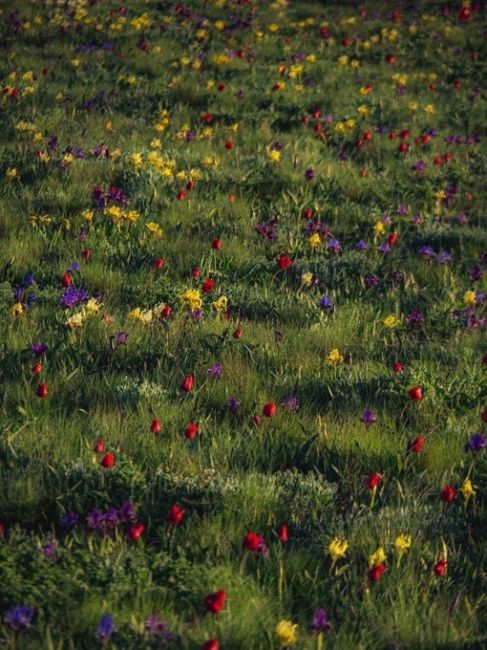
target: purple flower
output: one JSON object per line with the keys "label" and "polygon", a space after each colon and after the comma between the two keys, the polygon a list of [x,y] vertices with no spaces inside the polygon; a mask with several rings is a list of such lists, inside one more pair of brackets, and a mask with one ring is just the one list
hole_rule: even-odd
{"label": "purple flower", "polygon": [[487,441],[485,435],[480,432],[478,432],[471,436],[467,443],[465,447],[465,451],[470,451],[473,453],[478,453],[486,448]]}
{"label": "purple flower", "polygon": [[328,619],[328,614],[324,609],[320,608],[314,612],[312,622],[309,627],[310,634],[317,634],[322,633],[329,634],[331,631],[331,625]]}
{"label": "purple flower", "polygon": [[217,379],[221,377],[222,371],[223,368],[221,363],[216,363],[215,365],[207,369],[207,375],[212,379]]}
{"label": "purple flower", "polygon": [[71,531],[73,529],[78,526],[80,522],[79,515],[75,512],[68,512],[65,516],[61,518],[60,523],[61,527],[67,532]]}
{"label": "purple flower", "polygon": [[121,523],[135,522],[137,518],[136,515],[134,506],[131,501],[126,501],[120,508],[118,512],[118,516]]}
{"label": "purple flower", "polygon": [[40,342],[36,342],[31,344],[31,351],[35,356],[39,357],[43,355],[47,352],[48,348],[48,345]]}
{"label": "purple flower", "polygon": [[314,179],[315,175],[314,169],[310,168],[305,171],[305,176],[306,180],[310,181]]}
{"label": "purple flower", "polygon": [[28,605],[18,605],[10,608],[4,615],[4,622],[11,628],[17,631],[31,627],[33,617],[35,613],[35,609]]}
{"label": "purple flower", "polygon": [[389,243],[385,242],[378,247],[378,251],[384,255],[389,254],[392,249],[391,245]]}
{"label": "purple flower", "polygon": [[228,407],[230,411],[235,412],[239,409],[240,405],[240,401],[235,397],[231,397],[233,398],[230,398],[227,404]]}
{"label": "purple flower", "polygon": [[79,263],[77,261],[73,261],[69,267],[69,271],[74,273],[75,272],[79,272],[81,268]]}
{"label": "purple flower", "polygon": [[330,297],[325,295],[321,298],[319,305],[321,309],[326,311],[331,313],[334,309],[335,305],[334,299]]}
{"label": "purple flower", "polygon": [[268,221],[256,224],[255,231],[260,235],[266,239],[270,241],[277,239],[278,235],[278,219],[272,219]]}
{"label": "purple flower", "polygon": [[469,272],[470,278],[474,281],[478,281],[482,279],[483,273],[482,269],[478,266],[474,266]]}
{"label": "purple flower", "polygon": [[369,409],[365,409],[363,413],[361,419],[361,420],[366,426],[370,426],[372,424],[376,422],[376,418],[375,414]]}
{"label": "purple flower", "polygon": [[365,276],[365,283],[368,288],[376,287],[379,283],[379,278],[377,275],[373,274],[369,274]]}
{"label": "purple flower", "polygon": [[403,215],[407,214],[408,210],[408,206],[404,204],[400,204],[397,209],[397,214],[399,215]]}
{"label": "purple flower", "polygon": [[426,167],[426,165],[424,161],[422,160],[418,160],[412,167],[413,170],[419,173],[423,173],[425,171]]}
{"label": "purple flower", "polygon": [[456,218],[457,222],[461,225],[465,225],[468,223],[469,219],[467,215],[468,214],[463,213],[459,213]]}
{"label": "purple flower", "polygon": [[357,251],[364,252],[368,249],[368,244],[362,239],[358,241],[355,247]]}
{"label": "purple flower", "polygon": [[23,285],[25,289],[35,283],[35,280],[33,274],[30,273],[26,275],[23,281]]}
{"label": "purple flower", "polygon": [[116,631],[116,628],[113,621],[113,617],[109,615],[103,615],[99,625],[95,632],[95,636],[97,640],[101,645],[105,645],[109,642]]}
{"label": "purple flower", "polygon": [[82,303],[87,302],[89,298],[89,294],[83,289],[70,286],[63,293],[59,301],[60,305],[65,309],[71,309],[77,306]]}
{"label": "purple flower", "polygon": [[55,558],[56,553],[57,549],[57,543],[58,542],[54,541],[52,542],[48,542],[43,545],[41,549],[42,554],[47,558],[51,559]]}
{"label": "purple flower", "polygon": [[153,614],[145,621],[144,626],[145,631],[151,636],[157,637],[160,641],[165,642],[169,642],[175,640],[175,635],[167,630],[167,623],[159,619],[157,615]]}
{"label": "purple flower", "polygon": [[106,530],[105,514],[100,509],[96,509],[87,514],[86,523],[88,528],[99,531],[104,533]]}
{"label": "purple flower", "polygon": [[433,258],[435,255],[434,251],[432,247],[428,245],[425,245],[420,248],[419,253],[422,257],[429,259]]}
{"label": "purple flower", "polygon": [[115,347],[117,347],[121,345],[126,345],[128,341],[128,334],[123,331],[119,331],[115,336],[110,338],[113,338]]}
{"label": "purple flower", "polygon": [[411,326],[416,326],[421,325],[424,321],[424,315],[421,309],[416,308],[406,316],[406,323]]}
{"label": "purple flower", "polygon": [[121,522],[119,516],[119,510],[113,507],[110,507],[105,514],[105,521],[108,528],[114,528],[118,526]]}
{"label": "purple flower", "polygon": [[411,224],[415,226],[419,226],[423,224],[423,218],[420,216],[422,215],[414,215],[411,219]]}
{"label": "purple flower", "polygon": [[334,253],[338,254],[341,250],[341,247],[340,242],[336,239],[330,239],[327,244],[327,249]]}
{"label": "purple flower", "polygon": [[436,261],[440,264],[446,264],[452,261],[452,254],[446,251],[441,251],[436,257]]}
{"label": "purple flower", "polygon": [[282,402],[282,406],[286,411],[290,412],[298,410],[299,406],[299,401],[297,397],[290,395],[284,398]]}
{"label": "purple flower", "polygon": [[193,322],[197,322],[201,320],[202,320],[203,314],[201,309],[196,309],[191,312],[191,317],[193,321]]}

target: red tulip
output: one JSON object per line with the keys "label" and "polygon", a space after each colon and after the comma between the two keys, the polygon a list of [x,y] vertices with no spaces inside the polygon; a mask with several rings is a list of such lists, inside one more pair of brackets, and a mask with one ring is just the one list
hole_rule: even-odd
{"label": "red tulip", "polygon": [[293,265],[293,261],[289,256],[285,255],[281,255],[278,259],[278,267],[280,270],[284,270],[292,266]]}
{"label": "red tulip", "polygon": [[137,541],[143,534],[145,530],[145,528],[144,524],[140,523],[136,523],[129,529],[128,534],[129,537],[131,541]]}
{"label": "red tulip", "polygon": [[31,372],[35,375],[37,375],[41,373],[43,368],[41,364],[40,363],[36,363],[31,369]]}
{"label": "red tulip", "polygon": [[458,19],[463,22],[465,22],[469,20],[471,16],[471,12],[469,8],[464,6],[460,10],[457,15]]}
{"label": "red tulip", "polygon": [[200,650],[219,650],[220,646],[218,640],[214,639],[210,639],[202,645]]}
{"label": "red tulip", "polygon": [[304,217],[308,220],[310,220],[312,216],[312,210],[309,208],[307,208],[304,212]]}
{"label": "red tulip", "polygon": [[396,362],[393,366],[393,371],[396,373],[402,373],[403,371],[403,366],[400,362]]}
{"label": "red tulip", "polygon": [[167,521],[172,524],[176,526],[182,523],[186,515],[186,511],[176,504],[177,505],[173,505],[167,517]]}
{"label": "red tulip", "polygon": [[156,258],[153,263],[153,267],[157,270],[159,270],[164,267],[165,261],[163,258]]}
{"label": "red tulip", "polygon": [[250,532],[245,535],[242,545],[246,550],[252,553],[258,553],[262,547],[264,540],[262,536],[255,533]]}
{"label": "red tulip", "polygon": [[187,196],[187,192],[183,190],[180,190],[177,195],[177,200],[179,201],[183,201]]}
{"label": "red tulip", "polygon": [[441,500],[446,503],[450,503],[454,501],[456,497],[457,491],[455,487],[449,485],[445,485],[442,489],[440,495]]}
{"label": "red tulip", "polygon": [[45,383],[40,383],[37,388],[36,393],[36,395],[40,398],[46,398],[48,394],[47,384]]}
{"label": "red tulip", "polygon": [[99,454],[104,452],[105,450],[105,445],[103,440],[102,439],[98,439],[95,444],[93,450],[94,448],[94,452]]}
{"label": "red tulip", "polygon": [[386,62],[390,65],[395,65],[397,62],[397,58],[393,55],[387,55],[386,58]]}
{"label": "red tulip", "polygon": [[374,490],[376,489],[381,482],[382,481],[382,477],[379,473],[375,472],[369,476],[365,479],[365,482],[369,489]]}
{"label": "red tulip", "polygon": [[261,425],[261,419],[258,415],[254,415],[252,418],[253,423],[257,426],[257,427]]}
{"label": "red tulip", "polygon": [[289,535],[288,526],[285,524],[281,524],[279,527],[277,532],[278,538],[283,544],[287,542],[289,537]]}
{"label": "red tulip", "polygon": [[160,313],[161,317],[167,319],[170,317],[172,310],[171,306],[167,304],[162,308],[162,309]]}
{"label": "red tulip", "polygon": [[413,453],[420,453],[424,445],[425,441],[421,436],[416,436],[411,442],[410,440],[407,447],[407,451]]}
{"label": "red tulip", "polygon": [[191,274],[194,279],[198,279],[199,278],[201,274],[201,269],[200,271],[199,267],[194,267],[196,268],[192,269]]}
{"label": "red tulip", "polygon": [[208,612],[215,614],[219,613],[223,609],[224,603],[227,598],[227,594],[224,590],[220,590],[216,592],[208,595],[204,599],[204,603]]}
{"label": "red tulip", "polygon": [[236,202],[235,201],[236,198],[234,194],[230,194],[228,198],[229,198],[229,202],[232,204]]}
{"label": "red tulip", "polygon": [[410,134],[410,130],[408,129],[403,129],[399,134],[400,138],[402,139],[406,139]]}
{"label": "red tulip", "polygon": [[91,259],[92,255],[92,253],[90,249],[86,248],[84,248],[81,254],[83,259],[86,260],[87,260]]}
{"label": "red tulip", "polygon": [[225,84],[223,83],[219,83],[217,87],[218,91],[221,92],[225,89]]}
{"label": "red tulip", "polygon": [[72,276],[68,272],[63,275],[61,280],[62,284],[62,286],[66,288],[70,286],[72,282]]}
{"label": "red tulip", "polygon": [[434,165],[438,166],[442,164],[443,164],[443,160],[441,156],[435,156],[433,161]]}
{"label": "red tulip", "polygon": [[222,243],[220,239],[214,239],[212,243],[212,249],[219,251],[220,251],[222,247]]}
{"label": "red tulip", "polygon": [[370,568],[368,572],[368,576],[371,581],[375,582],[379,581],[382,575],[386,569],[386,567],[385,563],[381,563],[377,565]]}
{"label": "red tulip", "polygon": [[213,120],[213,115],[210,113],[206,113],[202,116],[202,120],[207,124],[210,124]]}
{"label": "red tulip", "polygon": [[421,386],[414,386],[408,390],[408,394],[412,402],[420,402],[422,399],[422,390]]}
{"label": "red tulip", "polygon": [[184,430],[184,434],[187,439],[192,440],[194,439],[199,432],[199,428],[197,424],[193,423],[189,423],[185,428]]}
{"label": "red tulip", "polygon": [[193,190],[195,186],[194,182],[190,181],[186,184],[186,190],[191,191]]}
{"label": "red tulip", "polygon": [[396,244],[398,240],[398,234],[395,232],[391,232],[393,233],[390,233],[387,239],[387,243],[392,246]]}
{"label": "red tulip", "polygon": [[193,375],[190,375],[186,376],[181,384],[181,389],[185,392],[190,392],[193,390],[194,384],[194,377]]}
{"label": "red tulip", "polygon": [[154,419],[151,424],[150,429],[151,432],[156,434],[161,432],[161,425],[158,419]]}
{"label": "red tulip", "polygon": [[263,415],[270,418],[274,417],[277,411],[277,406],[274,402],[270,402],[265,404],[262,410]]}
{"label": "red tulip", "polygon": [[224,144],[225,148],[228,150],[229,150],[233,149],[235,145],[233,141],[229,140],[226,140]]}
{"label": "red tulip", "polygon": [[212,292],[215,288],[216,284],[214,280],[208,278],[204,280],[201,287],[203,292],[207,294]]}
{"label": "red tulip", "polygon": [[406,142],[402,142],[399,147],[398,149],[400,153],[407,153],[407,152],[409,148],[408,144]]}
{"label": "red tulip", "polygon": [[243,329],[239,327],[235,329],[235,330],[233,333],[233,338],[238,340],[242,337],[243,333]]}
{"label": "red tulip", "polygon": [[440,577],[442,577],[446,574],[447,566],[447,561],[443,559],[441,559],[434,565],[433,570],[436,575]]}
{"label": "red tulip", "polygon": [[100,463],[102,467],[108,469],[112,468],[115,463],[115,457],[112,453],[107,453],[103,458]]}

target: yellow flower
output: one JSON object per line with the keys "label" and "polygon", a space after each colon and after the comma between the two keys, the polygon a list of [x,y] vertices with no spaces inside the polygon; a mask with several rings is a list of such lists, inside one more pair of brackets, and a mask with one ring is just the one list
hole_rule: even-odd
{"label": "yellow flower", "polygon": [[326,363],[330,365],[337,365],[343,363],[344,359],[343,355],[340,352],[337,348],[333,348],[330,352],[326,358]]}
{"label": "yellow flower", "polygon": [[474,306],[476,302],[476,294],[474,291],[470,290],[464,294],[463,299],[464,304],[468,305],[469,306]]}
{"label": "yellow flower", "polygon": [[70,316],[66,322],[67,326],[72,329],[80,328],[82,326],[83,322],[83,317],[82,313],[80,313]]}
{"label": "yellow flower", "polygon": [[96,299],[92,298],[90,299],[89,299],[84,308],[85,312],[89,314],[96,314],[98,313],[100,309],[100,305],[97,301]]}
{"label": "yellow flower", "polygon": [[311,272],[307,272],[302,274],[301,279],[301,284],[308,287],[311,286],[313,278],[313,274]]}
{"label": "yellow flower", "polygon": [[12,180],[20,178],[20,175],[16,168],[8,168],[6,172],[6,178],[10,180]]}
{"label": "yellow flower", "polygon": [[312,249],[317,249],[321,244],[321,239],[319,233],[315,233],[310,236],[308,241]]}
{"label": "yellow flower", "polygon": [[470,496],[475,496],[476,492],[474,488],[470,479],[466,479],[463,484],[462,488],[460,490],[466,501]]}
{"label": "yellow flower", "polygon": [[73,67],[79,67],[81,63],[80,59],[76,58],[71,60],[71,65],[72,63]]}
{"label": "yellow flower", "polygon": [[384,234],[385,230],[385,226],[384,225],[381,221],[377,221],[374,226],[374,235],[376,235],[376,236]]}
{"label": "yellow flower", "polygon": [[14,304],[11,311],[13,316],[17,317],[21,316],[24,312],[24,308],[22,304],[21,303],[18,303]]}
{"label": "yellow flower", "polygon": [[218,31],[222,31],[225,27],[225,25],[224,21],[220,20],[219,20],[215,22],[215,27]]}
{"label": "yellow flower", "polygon": [[426,114],[430,116],[431,115],[433,115],[437,112],[432,104],[428,104],[423,109]]}
{"label": "yellow flower", "polygon": [[132,164],[135,168],[136,170],[140,170],[141,169],[143,165],[142,156],[140,153],[134,153],[130,155],[129,159]]}
{"label": "yellow flower", "polygon": [[332,558],[333,564],[339,559],[345,556],[347,550],[349,545],[348,541],[345,540],[341,540],[336,536],[330,543],[328,547],[329,552]]}
{"label": "yellow flower", "polygon": [[405,535],[399,535],[396,539],[394,543],[396,549],[400,556],[406,553],[411,548],[412,540],[411,536]]}
{"label": "yellow flower", "polygon": [[395,315],[391,314],[384,319],[383,323],[384,327],[389,328],[387,329],[392,329],[396,327],[400,324],[400,319],[398,319]]}
{"label": "yellow flower", "polygon": [[408,109],[414,112],[418,109],[418,102],[414,102],[414,101],[408,103]]}
{"label": "yellow flower", "polygon": [[181,304],[188,307],[193,311],[196,309],[200,309],[202,305],[202,300],[199,290],[189,289],[179,295],[178,299]]}
{"label": "yellow flower", "polygon": [[369,111],[368,107],[361,105],[358,109],[358,113],[363,117],[368,115]]}
{"label": "yellow flower", "polygon": [[384,550],[383,547],[379,547],[374,553],[369,556],[369,567],[377,566],[378,565],[386,561],[386,555]]}
{"label": "yellow flower", "polygon": [[152,310],[142,311],[138,306],[127,315],[130,320],[136,320],[145,324],[149,324],[152,320],[153,314]]}
{"label": "yellow flower", "polygon": [[292,621],[283,619],[278,623],[276,627],[275,632],[279,645],[283,647],[294,645],[298,641],[297,628],[298,628],[297,624],[293,624]]}
{"label": "yellow flower", "polygon": [[223,313],[227,311],[228,301],[227,297],[226,296],[222,296],[212,303],[213,308],[219,313]]}
{"label": "yellow flower", "polygon": [[271,150],[268,155],[270,162],[275,163],[279,162],[280,161],[281,153],[280,151],[276,150]]}
{"label": "yellow flower", "polygon": [[349,59],[347,55],[341,55],[338,59],[338,65],[342,67],[348,65]]}

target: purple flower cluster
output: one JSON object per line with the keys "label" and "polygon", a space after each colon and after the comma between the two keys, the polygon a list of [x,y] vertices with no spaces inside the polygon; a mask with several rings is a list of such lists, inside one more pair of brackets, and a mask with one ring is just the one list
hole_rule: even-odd
{"label": "purple flower cluster", "polygon": [[271,220],[264,222],[257,223],[255,227],[255,231],[265,239],[272,241],[278,238],[278,219],[271,219]]}
{"label": "purple flower cluster", "polygon": [[85,303],[89,300],[90,296],[87,291],[81,288],[77,288],[73,286],[69,286],[63,293],[59,301],[59,303],[63,309],[72,309],[76,307],[81,304]]}
{"label": "purple flower cluster", "polygon": [[127,197],[121,189],[111,185],[107,191],[105,191],[100,187],[96,187],[93,189],[91,197],[92,201],[92,207],[97,210],[102,210],[111,202],[121,207],[125,206],[127,202]]}
{"label": "purple flower cluster", "polygon": [[18,631],[31,627],[32,621],[35,613],[35,609],[28,605],[18,605],[10,608],[4,615],[4,622],[12,629]]}
{"label": "purple flower cluster", "polygon": [[124,524],[136,522],[137,518],[133,503],[127,500],[119,509],[111,507],[104,511],[96,509],[87,514],[86,523],[89,529],[98,532],[103,535],[108,534],[111,530],[115,529]]}

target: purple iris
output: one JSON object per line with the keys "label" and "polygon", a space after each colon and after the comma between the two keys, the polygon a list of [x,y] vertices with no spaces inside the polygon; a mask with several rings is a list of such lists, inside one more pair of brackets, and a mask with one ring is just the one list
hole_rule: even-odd
{"label": "purple iris", "polygon": [[369,409],[365,409],[362,415],[361,420],[366,426],[370,426],[372,424],[376,422],[376,417],[374,413]]}
{"label": "purple iris", "polygon": [[207,376],[211,378],[212,379],[216,379],[220,378],[222,373],[223,367],[221,363],[217,363],[211,367],[207,369]]}
{"label": "purple iris", "polygon": [[365,283],[368,288],[376,287],[379,283],[379,278],[377,275],[373,274],[369,274],[365,276]]}
{"label": "purple iris", "polygon": [[84,289],[71,286],[70,285],[63,293],[59,301],[60,305],[65,309],[72,309],[82,303],[87,302],[89,298],[89,294]]}
{"label": "purple iris", "polygon": [[291,412],[298,410],[299,406],[299,401],[297,397],[290,395],[284,398],[282,402],[282,406],[286,411]]}
{"label": "purple iris", "polygon": [[310,634],[317,634],[322,633],[329,634],[331,631],[331,625],[328,619],[328,614],[323,608],[319,608],[314,612],[312,621],[309,627]]}
{"label": "purple iris", "polygon": [[67,532],[72,530],[79,525],[80,521],[79,515],[75,512],[68,512],[65,516],[61,518],[60,523],[61,527]]}
{"label": "purple iris", "polygon": [[131,501],[126,501],[120,508],[118,512],[118,516],[121,523],[131,522],[135,522],[137,517],[136,516],[134,505]]}
{"label": "purple iris", "polygon": [[412,327],[421,325],[424,321],[424,315],[421,309],[416,308],[406,316],[406,323]]}
{"label": "purple iris", "polygon": [[330,239],[327,244],[327,249],[336,254],[340,252],[341,250],[341,246],[339,240],[335,239]]}
{"label": "purple iris", "polygon": [[28,605],[18,605],[10,608],[4,615],[4,622],[11,628],[18,631],[24,629],[31,627],[33,617],[35,613],[35,609]]}
{"label": "purple iris", "polygon": [[314,179],[315,175],[314,169],[310,168],[305,171],[305,176],[306,180],[310,181]]}
{"label": "purple iris", "polygon": [[358,241],[355,247],[357,251],[364,252],[368,249],[368,244],[362,239]]}
{"label": "purple iris", "polygon": [[319,305],[321,309],[328,312],[332,312],[334,310],[335,304],[334,299],[326,295],[324,295],[320,300],[320,301]]}
{"label": "purple iris", "polygon": [[113,617],[109,615],[103,615],[99,625],[95,632],[95,636],[97,640],[101,645],[105,645],[109,642],[116,631],[116,628],[113,621]]}
{"label": "purple iris", "polygon": [[235,412],[239,409],[240,405],[240,401],[235,397],[231,397],[233,398],[230,398],[227,404],[228,407],[230,411]]}
{"label": "purple iris", "polygon": [[40,342],[36,342],[31,344],[31,351],[35,356],[39,357],[43,355],[47,352],[48,348],[48,345]]}
{"label": "purple iris", "polygon": [[447,264],[452,261],[452,255],[451,253],[446,251],[441,251],[436,257],[436,261],[440,264]]}
{"label": "purple iris", "polygon": [[156,637],[161,641],[165,643],[171,642],[175,639],[175,635],[167,629],[167,622],[162,621],[157,615],[153,614],[145,621],[144,626],[145,631],[151,636]]}
{"label": "purple iris", "polygon": [[465,447],[465,451],[470,451],[473,453],[478,453],[486,448],[487,442],[486,436],[480,432],[478,432],[471,436],[467,443]]}
{"label": "purple iris", "polygon": [[42,554],[47,558],[51,559],[55,558],[56,553],[57,549],[57,542],[53,541],[55,542],[48,542],[43,545],[41,549]]}
{"label": "purple iris", "polygon": [[419,253],[422,257],[429,259],[433,258],[435,255],[433,248],[429,245],[425,245],[420,248]]}

